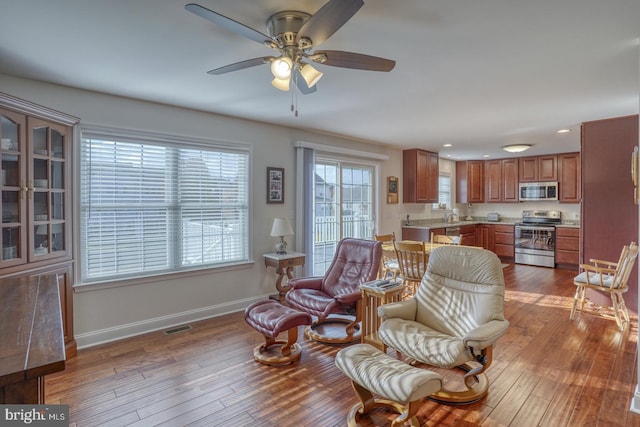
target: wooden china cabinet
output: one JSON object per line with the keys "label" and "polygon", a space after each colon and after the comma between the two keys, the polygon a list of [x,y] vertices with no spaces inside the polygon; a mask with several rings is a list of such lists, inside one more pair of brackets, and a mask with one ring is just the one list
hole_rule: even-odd
{"label": "wooden china cabinet", "polygon": [[2,215],[0,238],[0,280],[10,280],[17,277],[50,274],[57,278],[61,302],[65,344],[67,357],[73,357],[77,351],[73,331],[73,297],[72,293],[73,277],[71,188],[73,126],[79,122],[78,118],[4,94],[0,92],[0,154],[2,161],[0,190]]}

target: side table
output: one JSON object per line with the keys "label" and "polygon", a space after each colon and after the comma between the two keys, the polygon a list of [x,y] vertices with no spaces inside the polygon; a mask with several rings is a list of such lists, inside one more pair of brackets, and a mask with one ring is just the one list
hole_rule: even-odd
{"label": "side table", "polygon": [[386,353],[386,347],[383,342],[379,339],[377,334],[381,321],[377,313],[378,307],[385,304],[401,301],[403,296],[404,286],[402,281],[395,282],[384,280],[377,280],[369,282],[363,283],[360,287],[362,294],[361,314],[362,322],[362,335],[361,342],[369,344]]}
{"label": "side table", "polygon": [[305,262],[305,253],[291,252],[285,254],[269,253],[263,255],[266,267],[274,267],[278,276],[275,284],[278,294],[270,296],[271,299],[282,301],[286,293],[290,288],[287,284],[282,284],[285,274],[288,280],[293,278],[293,268],[296,266],[303,266]]}

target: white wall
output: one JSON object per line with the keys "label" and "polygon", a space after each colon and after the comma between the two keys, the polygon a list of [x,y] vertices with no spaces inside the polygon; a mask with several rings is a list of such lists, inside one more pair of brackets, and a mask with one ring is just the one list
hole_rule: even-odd
{"label": "white wall", "polygon": [[[157,104],[0,75],[0,91],[81,118],[81,123],[194,137],[251,144],[253,151],[251,253],[255,262],[245,267],[141,284],[74,292],[74,326],[76,338],[80,347],[224,313],[243,309],[250,303],[274,292],[275,273],[264,266],[262,254],[273,251],[274,240],[269,234],[273,218],[277,216],[285,216],[294,220],[295,194],[295,152],[293,145],[296,139],[388,155],[391,159],[381,163],[380,198],[386,202],[386,175],[401,176],[401,150],[314,133]],[[285,205],[266,204],[266,166],[285,167]],[[379,230],[394,229],[400,233],[399,213],[402,205],[387,205],[383,201],[379,221]],[[288,249],[295,250],[292,238]]]}

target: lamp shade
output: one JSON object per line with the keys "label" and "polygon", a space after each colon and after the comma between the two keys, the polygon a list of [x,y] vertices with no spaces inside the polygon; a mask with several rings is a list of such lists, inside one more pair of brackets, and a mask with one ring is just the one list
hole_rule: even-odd
{"label": "lamp shade", "polygon": [[276,217],[274,220],[270,235],[275,237],[279,237],[293,235],[294,233],[290,223],[287,218],[280,217]]}
{"label": "lamp shade", "polygon": [[507,145],[502,147],[505,151],[513,153],[517,153],[522,152],[530,148],[532,146],[529,144],[510,144],[512,145]]}
{"label": "lamp shade", "polygon": [[313,87],[320,79],[323,75],[323,73],[317,70],[309,64],[304,64],[300,69],[300,73],[307,84],[309,88]]}
{"label": "lamp shade", "polygon": [[278,89],[284,91],[289,91],[290,83],[291,78],[290,77],[285,79],[274,78],[272,81],[272,85]]}

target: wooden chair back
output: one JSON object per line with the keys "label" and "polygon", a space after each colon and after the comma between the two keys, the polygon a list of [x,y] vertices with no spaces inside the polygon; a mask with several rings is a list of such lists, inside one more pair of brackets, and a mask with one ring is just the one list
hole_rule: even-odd
{"label": "wooden chair back", "polygon": [[458,244],[460,239],[454,240],[455,239],[450,236],[444,235],[436,235],[433,233],[431,233],[431,242],[435,244],[447,244],[451,245]]}
{"label": "wooden chair back", "polygon": [[389,234],[375,234],[374,236],[375,240],[385,243],[387,242],[391,242],[395,241],[395,232],[393,232]]}
{"label": "wooden chair back", "polygon": [[382,242],[382,260],[378,277],[380,279],[386,279],[390,278],[396,280],[400,273],[398,262],[393,244],[395,241],[395,233],[389,233],[391,234],[374,235],[375,240]]}
{"label": "wooden chair back", "polygon": [[[630,245],[623,247],[620,257],[617,263],[595,259],[590,260],[591,264],[598,269],[602,269],[606,273],[612,276],[611,285],[606,287],[608,288],[626,291],[629,277],[635,263],[635,260],[638,254],[638,247],[635,242],[631,242]],[[607,269],[610,271],[605,271]]]}
{"label": "wooden chair back", "polygon": [[400,274],[405,285],[405,290],[412,296],[418,287],[425,273],[428,260],[428,256],[425,250],[424,242],[412,242],[398,241],[394,243],[396,255],[400,270]]}

